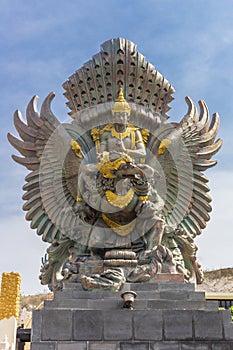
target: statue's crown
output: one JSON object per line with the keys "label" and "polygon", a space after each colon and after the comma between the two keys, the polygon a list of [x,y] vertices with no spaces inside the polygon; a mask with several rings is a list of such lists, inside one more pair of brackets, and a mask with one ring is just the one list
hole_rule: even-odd
{"label": "statue's crown", "polygon": [[128,103],[125,99],[123,94],[123,90],[121,86],[120,89],[118,97],[115,101],[115,102],[112,108],[112,113],[121,112],[119,113],[126,112],[129,116],[130,114],[130,107]]}

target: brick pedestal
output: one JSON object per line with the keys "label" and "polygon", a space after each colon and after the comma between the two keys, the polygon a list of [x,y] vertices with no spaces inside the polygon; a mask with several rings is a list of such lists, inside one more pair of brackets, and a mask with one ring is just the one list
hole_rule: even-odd
{"label": "brick pedestal", "polygon": [[[46,301],[43,310],[37,310],[33,312],[32,341],[31,350],[194,350],[228,350],[233,349],[233,326],[229,310],[218,310],[218,304],[214,301],[206,301],[204,292],[195,292],[194,285],[180,282],[154,283],[126,284],[121,292],[97,291],[84,291],[80,285],[76,284],[67,285],[63,291],[56,293],[54,301]],[[121,297],[121,293],[128,290],[136,291],[137,295],[134,305],[134,310],[123,309],[123,301]]]}

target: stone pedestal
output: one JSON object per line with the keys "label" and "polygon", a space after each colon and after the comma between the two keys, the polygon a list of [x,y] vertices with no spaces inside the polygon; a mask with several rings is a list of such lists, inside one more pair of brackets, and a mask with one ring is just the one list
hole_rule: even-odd
{"label": "stone pedestal", "polygon": [[[233,349],[233,326],[229,310],[218,310],[218,304],[214,301],[206,301],[204,292],[195,292],[194,285],[171,281],[167,283],[126,284],[121,292],[100,291],[84,291],[79,284],[68,284],[63,291],[55,293],[54,301],[46,301],[43,310],[37,310],[33,312],[32,341],[31,350],[194,350],[228,350]],[[123,309],[123,301],[120,293],[131,290],[137,293],[134,305],[134,310]]]}

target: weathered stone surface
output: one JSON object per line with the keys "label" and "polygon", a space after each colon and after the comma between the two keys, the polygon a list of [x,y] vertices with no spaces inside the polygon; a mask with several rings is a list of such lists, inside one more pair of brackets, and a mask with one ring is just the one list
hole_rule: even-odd
{"label": "weathered stone surface", "polygon": [[45,303],[46,308],[49,309],[87,309],[88,307],[88,300],[82,299],[83,300],[75,299],[62,299],[64,300],[54,301],[50,301],[47,303]]}
{"label": "weathered stone surface", "polygon": [[176,309],[181,310],[217,310],[218,308],[218,302],[213,301],[209,302],[204,301],[192,300],[179,300],[175,302],[176,308]]}
{"label": "weathered stone surface", "polygon": [[158,285],[158,289],[161,291],[195,291],[195,285],[192,283],[161,283],[159,284]]}
{"label": "weathered stone surface", "polygon": [[40,341],[41,340],[41,336],[42,318],[42,311],[40,310],[34,310],[33,312],[32,325],[32,329],[31,340],[34,342]]}
{"label": "weathered stone surface", "polygon": [[181,349],[179,350],[209,350],[209,345],[207,344],[200,344],[197,343],[193,344],[181,344]]}
{"label": "weathered stone surface", "polygon": [[176,309],[176,305],[175,301],[167,300],[163,300],[157,299],[159,300],[148,300],[147,305],[148,303],[148,309],[161,309],[159,310],[166,309]]}
{"label": "weathered stone surface", "polygon": [[64,281],[63,287],[63,291],[61,292],[69,290],[76,290],[83,291],[83,288],[81,284],[79,283],[73,283]]}
{"label": "weathered stone surface", "polygon": [[87,350],[87,342],[71,342],[67,343],[61,342],[63,343],[58,343],[56,349],[57,350]]}
{"label": "weathered stone surface", "polygon": [[177,274],[165,273],[161,273],[159,274],[158,274],[151,280],[155,283],[180,283],[184,282],[184,276],[183,274],[175,273]]}
{"label": "weathered stone surface", "polygon": [[192,313],[189,311],[172,310],[168,312],[164,311],[163,310],[164,324],[164,336],[166,340],[187,340],[192,339],[193,334],[192,333]]}
{"label": "weathered stone surface", "polygon": [[64,288],[62,291],[57,291],[54,296],[54,300],[58,300],[71,299],[73,298],[73,293],[74,289],[69,288],[69,289]]}
{"label": "weathered stone surface", "polygon": [[[155,291],[150,287],[154,283],[146,284],[149,289],[145,290],[145,285],[139,287],[133,310],[122,309],[123,303],[121,296],[122,291],[118,292],[105,291],[89,292],[81,291],[74,286],[72,293],[70,288],[64,291],[67,298],[61,299],[62,292],[59,292],[59,298],[55,297],[55,301],[46,303],[44,310],[34,312],[32,337],[33,345],[32,350],[144,350],[226,350],[233,349],[233,327],[229,310],[219,311],[215,301],[208,302],[201,300],[199,292],[197,298],[194,292],[183,285],[184,289],[179,291],[186,300],[177,300],[178,291],[173,292],[169,289],[164,295],[163,287],[154,285]],[[160,295],[170,296],[171,300],[159,299]],[[71,294],[75,294],[77,298],[69,299]]]}
{"label": "weathered stone surface", "polygon": [[137,343],[130,343],[124,342],[126,343],[121,343],[120,348],[120,350],[149,350],[149,342],[145,343],[141,342]]}
{"label": "weathered stone surface", "polygon": [[195,339],[209,340],[222,339],[223,339],[223,333],[222,320],[221,311],[202,311],[198,310],[200,311],[194,311],[194,325]]}
{"label": "weathered stone surface", "polygon": [[114,310],[114,312],[110,311],[105,311],[104,314],[104,339],[107,340],[128,340],[132,339],[132,320],[133,314],[131,310],[126,309],[124,310]]}
{"label": "weathered stone surface", "polygon": [[47,343],[49,342],[40,343],[42,342],[38,343],[35,342],[31,344],[31,350],[55,350],[55,343]]}
{"label": "weathered stone surface", "polygon": [[88,350],[117,350],[119,349],[118,344],[117,342],[89,342],[89,345]]}
{"label": "weathered stone surface", "polygon": [[[156,299],[149,298],[147,294],[145,296],[149,300],[138,299],[138,296],[134,303],[134,310],[151,309],[157,309],[192,310],[216,310],[219,304],[215,301],[211,301],[185,300],[168,300],[156,298]],[[111,309],[121,309],[123,306],[123,301],[120,296],[113,298],[100,299],[100,300],[94,298],[92,299],[66,299],[59,301],[50,301],[44,305],[48,309],[86,309],[108,310]]]}
{"label": "weathered stone surface", "polygon": [[226,342],[222,342],[220,343],[221,342],[212,344],[212,346],[211,350],[232,350],[233,348],[233,342],[230,343]]}
{"label": "weathered stone surface", "polygon": [[223,321],[223,328],[224,338],[227,340],[232,340],[233,342],[233,325],[232,318],[230,310],[222,310],[221,313]]}
{"label": "weathered stone surface", "polygon": [[180,282],[176,283],[171,282],[169,283],[126,283],[123,287],[122,291],[128,290],[139,291],[159,291],[157,292],[164,291],[187,291],[192,291],[196,290],[194,284],[190,283],[184,283]]}
{"label": "weathered stone surface", "polygon": [[74,311],[73,320],[73,340],[102,340],[103,330],[103,313],[102,311],[92,310],[76,310],[78,311]]}
{"label": "weathered stone surface", "polygon": [[121,293],[120,292],[116,292],[102,291],[93,291],[75,290],[74,288],[73,293],[73,298],[76,299],[90,299],[88,300],[96,299],[100,299],[98,300],[110,298],[111,299],[116,299],[120,298]]}
{"label": "weathered stone surface", "polygon": [[53,309],[49,310],[44,309],[42,312],[42,340],[46,341],[47,340],[56,340],[54,341],[71,340],[72,338],[72,312],[69,310],[65,310]]}
{"label": "weathered stone surface", "polygon": [[157,290],[153,290],[149,291],[139,291],[135,292],[137,293],[137,299],[150,299],[155,300],[160,299],[160,292]]}
{"label": "weathered stone surface", "polygon": [[205,300],[205,292],[197,291],[192,291],[194,292],[189,292],[189,294],[188,299],[191,300],[201,300],[201,301]]}
{"label": "weathered stone surface", "polygon": [[134,314],[134,336],[136,340],[162,340],[163,332],[163,320],[162,311],[157,309],[155,313],[152,309],[147,311],[135,311]]}
{"label": "weathered stone surface", "polygon": [[174,300],[200,300],[204,301],[205,299],[205,293],[201,292],[185,291],[180,290],[178,291],[167,291],[165,290],[160,292],[160,297],[161,299]]}
{"label": "weathered stone surface", "polygon": [[[205,302],[207,301],[189,300],[167,300],[161,299],[163,300],[148,300],[147,305],[148,303],[148,309],[156,309],[181,310],[191,310],[204,309],[202,310],[213,308],[211,308],[211,304],[209,305]],[[216,310],[216,306],[214,309]]]}
{"label": "weathered stone surface", "polygon": [[211,300],[207,300],[206,302],[206,306],[208,310],[212,310],[213,311],[218,310],[219,304],[218,306],[218,301]]}
{"label": "weathered stone surface", "polygon": [[137,297],[134,302],[134,309],[137,310],[143,310],[148,308],[148,301],[145,297],[144,301],[143,299],[138,299],[138,297]]}
{"label": "weathered stone surface", "polygon": [[113,309],[111,310],[119,309],[117,310],[122,309],[123,305],[123,301],[121,297],[120,299],[116,300],[112,299],[106,299],[95,301],[97,300],[90,300],[88,301],[88,305],[90,309],[106,310]]}
{"label": "weathered stone surface", "polygon": [[168,341],[170,342],[160,342],[150,343],[150,350],[180,350],[180,346],[178,342]]}

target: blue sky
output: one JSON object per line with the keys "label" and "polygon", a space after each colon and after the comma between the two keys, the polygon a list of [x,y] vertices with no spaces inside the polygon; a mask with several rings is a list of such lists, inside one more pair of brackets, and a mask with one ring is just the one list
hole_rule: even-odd
{"label": "blue sky", "polygon": [[124,37],[137,44],[137,48],[176,89],[170,112],[171,120],[179,121],[186,112],[185,95],[189,96],[196,102],[204,98],[211,113],[220,112],[221,124],[219,135],[224,141],[223,147],[216,157],[219,162],[216,167],[206,172],[210,182],[213,210],[209,224],[197,241],[199,248],[199,259],[205,269],[224,267],[232,267],[232,234],[233,220],[231,199],[233,198],[233,143],[232,139],[233,113],[232,95],[233,87],[233,2],[226,0],[147,0],[143,1],[135,0],[84,0],[67,1],[51,0],[46,1],[16,0],[0,0],[0,45],[1,49],[0,60],[1,101],[0,106],[0,151],[1,163],[0,230],[1,234],[0,255],[0,273],[7,271],[18,271],[23,275],[22,292],[26,294],[44,291],[45,287],[41,286],[38,279],[41,258],[47,247],[25,221],[22,209],[22,188],[27,170],[12,161],[11,156],[14,151],[5,138],[8,131],[16,135],[13,124],[13,113],[18,108],[24,115],[27,104],[33,95],[38,94],[41,102],[51,90],[57,94],[53,104],[53,111],[60,121],[67,120],[67,110],[63,94],[62,83],[77,69],[99,51],[100,45],[106,40],[117,37]]}

